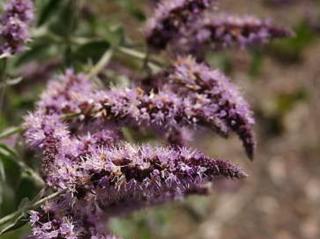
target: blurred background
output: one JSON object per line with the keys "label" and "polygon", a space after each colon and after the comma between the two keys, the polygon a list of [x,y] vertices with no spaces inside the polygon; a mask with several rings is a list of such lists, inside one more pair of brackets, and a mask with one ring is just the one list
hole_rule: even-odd
{"label": "blurred background", "polygon": [[[207,59],[211,64],[225,71],[240,88],[254,109],[257,122],[256,127],[258,142],[257,154],[254,162],[249,162],[244,155],[241,145],[235,137],[227,140],[210,135],[201,135],[193,145],[212,156],[234,161],[243,166],[250,176],[241,182],[226,182],[217,184],[211,197],[193,197],[184,201],[145,210],[127,217],[112,220],[109,226],[111,230],[127,239],[192,239],[246,239],[250,238],[269,239],[316,239],[320,238],[320,103],[320,1],[304,0],[224,0],[218,5],[221,11],[239,14],[249,14],[261,17],[271,17],[275,23],[293,28],[297,34],[295,38],[275,42],[265,47],[248,50],[233,50],[214,53]],[[65,65],[81,70],[87,69],[98,60],[108,44],[94,39],[83,44],[78,36],[102,34],[110,43],[119,42],[125,37],[134,42],[142,42],[142,26],[151,9],[151,1],[133,0],[111,0],[69,1],[76,5],[68,5],[65,1],[37,1],[39,17],[30,49],[11,63],[10,70],[12,84],[1,88],[1,103],[0,130],[20,124],[23,114],[32,109],[34,103],[49,77],[56,72],[61,72]],[[3,163],[1,170],[6,172],[6,180],[0,179],[0,213],[1,217],[15,210],[27,198],[31,199],[39,190],[31,181],[8,157],[1,155]],[[128,61],[119,57],[118,61],[105,70],[100,77],[123,82],[137,74],[137,63],[121,64]],[[29,229],[25,226],[17,232],[0,237],[4,239],[21,238]],[[13,144],[19,149],[20,141],[13,137],[0,143]],[[49,25],[53,36],[41,32],[43,25]],[[23,158],[33,157],[32,153],[22,151]],[[74,38],[78,41],[77,45],[70,40]],[[75,11],[74,7],[78,7],[81,11]]]}

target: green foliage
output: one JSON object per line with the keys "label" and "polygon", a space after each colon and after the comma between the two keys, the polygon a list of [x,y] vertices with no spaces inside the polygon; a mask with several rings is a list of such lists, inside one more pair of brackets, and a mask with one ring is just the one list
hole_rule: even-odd
{"label": "green foliage", "polygon": [[76,48],[73,54],[72,58],[76,60],[76,62],[78,62],[84,64],[88,62],[88,60],[94,64],[96,64],[98,61],[106,51],[110,48],[110,44],[107,41],[101,40],[97,41],[91,41],[80,46]]}
{"label": "green foliage", "polygon": [[37,25],[40,26],[44,24],[50,20],[50,18],[52,18],[60,8],[59,8],[61,3],[64,1],[60,0],[40,0],[42,1],[37,1],[38,5],[38,9],[40,9],[39,14]]}
{"label": "green foliage", "polygon": [[129,14],[130,14],[135,18],[140,21],[143,22],[146,20],[146,17],[142,9],[137,2],[138,1],[132,0],[112,0],[115,2],[120,5],[125,9],[127,10]]}
{"label": "green foliage", "polygon": [[0,215],[3,216],[15,210],[17,202],[16,199],[16,193],[19,186],[20,177],[21,173],[20,169],[14,161],[15,153],[4,144],[0,144],[0,166],[2,173],[0,181]]}

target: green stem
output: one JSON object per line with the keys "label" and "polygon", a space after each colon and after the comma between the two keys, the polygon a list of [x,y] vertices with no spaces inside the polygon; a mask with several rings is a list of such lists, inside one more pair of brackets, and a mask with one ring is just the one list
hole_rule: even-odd
{"label": "green stem", "polygon": [[33,170],[32,168],[27,165],[22,161],[20,160],[18,160],[16,161],[19,166],[25,173],[31,177],[38,186],[42,187],[46,184],[45,183],[41,177],[40,177],[38,173]]}
{"label": "green stem", "polygon": [[152,59],[145,53],[129,48],[124,47],[120,47],[116,49],[119,50],[117,51],[128,56],[130,56],[143,61],[144,64],[152,70],[157,71],[159,71],[162,67],[164,65],[156,60]]}
{"label": "green stem", "polygon": [[3,84],[4,86],[0,88],[0,113],[1,113],[5,96],[6,80],[7,63],[7,58],[4,58],[0,59],[1,62],[0,63],[1,64],[0,67],[0,84]]}
{"label": "green stem", "polygon": [[61,195],[67,191],[65,188],[64,190],[63,190],[53,193],[50,195],[46,197],[41,199],[33,204],[28,210],[36,209],[37,208],[43,204],[44,203],[57,197]]}
{"label": "green stem", "polygon": [[37,209],[40,206],[46,202],[53,199],[66,192],[66,190],[63,190],[56,192],[44,198],[43,198],[31,205],[19,210],[0,219],[0,226],[2,226],[9,222],[10,221],[16,218],[21,214],[31,210]]}
{"label": "green stem", "polygon": [[3,139],[11,136],[22,132],[23,130],[23,128],[21,127],[11,127],[0,133],[0,139]]}
{"label": "green stem", "polygon": [[116,49],[118,50],[118,51],[122,53],[136,58],[136,59],[145,60],[146,56],[146,54],[130,48],[122,47],[120,47]]}
{"label": "green stem", "polygon": [[98,62],[91,70],[88,75],[89,78],[91,79],[97,76],[106,66],[110,61],[112,57],[113,53],[113,51],[112,49],[108,49],[101,58]]}

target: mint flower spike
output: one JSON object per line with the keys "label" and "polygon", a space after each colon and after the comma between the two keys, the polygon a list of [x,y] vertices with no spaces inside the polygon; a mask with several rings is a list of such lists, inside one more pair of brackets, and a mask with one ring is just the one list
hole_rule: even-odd
{"label": "mint flower spike", "polygon": [[182,31],[191,24],[193,24],[197,19],[201,17],[203,12],[210,7],[210,5],[216,0],[164,0],[159,3],[153,15],[147,23],[145,30],[146,39],[148,46],[156,50],[164,50],[169,42],[178,35]]}
{"label": "mint flower spike", "polygon": [[34,18],[34,4],[32,0],[10,0],[4,7],[4,11],[0,18],[1,27],[0,28],[0,37],[1,41],[0,54],[4,57],[10,56],[23,51],[25,49],[25,45],[30,39],[30,26]]}
{"label": "mint flower spike", "polygon": [[75,172],[77,164],[82,161],[82,157],[86,156],[101,147],[108,147],[116,143],[119,139],[117,133],[112,128],[110,129],[106,128],[96,132],[80,135],[76,137],[71,134],[68,126],[62,121],[61,116],[56,114],[48,115],[43,114],[38,111],[25,117],[24,127],[26,130],[24,134],[26,143],[32,148],[40,152],[42,156],[41,161],[41,174],[47,185],[57,189],[64,189],[68,188],[69,184]]}
{"label": "mint flower spike", "polygon": [[[77,176],[75,189],[75,193],[79,200],[88,200],[94,196],[95,200],[107,215],[113,216],[128,213],[146,206],[150,206],[174,200],[183,198],[191,194],[203,194],[206,185],[222,178],[232,178],[237,179],[246,177],[246,174],[238,167],[227,161],[217,160],[212,159],[196,151],[185,148],[156,147],[148,145],[135,146],[127,143],[123,143],[111,148],[102,148],[86,158],[79,171],[83,173]],[[88,184],[82,184],[85,180]]]}
{"label": "mint flower spike", "polygon": [[39,111],[43,111],[47,114],[63,114],[67,111],[74,110],[77,108],[77,99],[83,97],[83,95],[90,96],[94,91],[95,87],[93,83],[89,80],[85,74],[76,74],[73,69],[68,69],[62,74],[50,81],[49,82],[46,90],[42,93],[40,101],[37,104]]}
{"label": "mint flower spike", "polygon": [[56,239],[98,239],[121,239],[106,233],[104,219],[99,209],[94,206],[83,205],[73,200],[71,194],[66,194],[53,201],[49,202],[42,206],[40,210],[36,211],[31,211],[29,219],[32,227],[32,236],[27,237],[27,239],[41,239],[45,238]]}
{"label": "mint flower spike", "polygon": [[[94,219],[97,215],[90,210],[79,215],[74,213],[79,211],[78,207],[82,208],[97,205],[103,210],[106,216],[115,216],[128,213],[146,206],[150,206],[185,197],[191,194],[203,194],[208,192],[207,184],[223,178],[241,178],[247,176],[241,169],[229,162],[211,159],[196,151],[185,148],[164,148],[145,145],[135,146],[125,143],[119,143],[115,146],[108,147],[104,146],[98,146],[94,141],[86,147],[82,147],[87,141],[80,142],[71,138],[67,128],[56,115],[29,115],[25,124],[30,127],[26,134],[27,142],[43,151],[43,163],[47,166],[43,170],[47,184],[55,188],[62,188],[68,190],[62,199],[57,200],[57,205],[46,206],[46,208],[52,207],[51,211],[46,211],[44,221],[34,222],[36,217],[32,219],[34,238],[44,238],[47,234],[54,238],[59,238],[60,233],[67,233],[74,236],[69,238],[86,238],[75,232],[84,223],[82,217],[89,217],[96,222],[102,219]],[[79,233],[88,233],[88,230],[81,229]],[[72,223],[72,218],[77,221]],[[47,215],[59,215],[50,217]],[[62,212],[68,214],[63,216]],[[87,216],[82,216],[87,212]]]}
{"label": "mint flower spike", "polygon": [[153,84],[158,88],[159,92],[164,91],[168,91],[172,92],[182,99],[187,99],[195,105],[201,110],[208,116],[213,115],[215,118],[215,122],[219,122],[223,127],[225,134],[229,135],[232,131],[236,133],[242,141],[247,154],[250,159],[254,157],[255,143],[255,137],[253,131],[254,121],[253,114],[248,104],[242,96],[236,86],[221,72],[203,63],[197,63],[193,57],[178,57],[171,67],[160,74],[156,75],[154,78]]}
{"label": "mint flower spike", "polygon": [[[204,19],[203,24],[200,29],[206,31],[210,32],[211,42],[217,46],[215,47],[229,47],[235,45],[243,48],[250,45],[266,43],[273,39],[290,37],[293,36],[293,32],[290,30],[283,27],[278,26],[273,23],[271,19],[260,19],[256,17],[248,15],[240,16],[233,15],[227,14],[221,14],[217,16]],[[199,34],[199,40],[201,37]]]}
{"label": "mint flower spike", "polygon": [[[116,89],[104,91],[96,91],[85,77],[68,71],[66,75],[61,80],[50,83],[50,90],[44,93],[38,107],[52,113],[61,113],[79,116],[80,121],[90,122],[100,119],[96,122],[114,123],[118,125],[131,125],[137,127],[148,127],[159,131],[166,132],[170,142],[184,141],[173,137],[172,132],[182,132],[181,128],[188,127],[193,128],[199,126],[212,128],[221,135],[228,135],[232,131],[236,132],[242,140],[249,157],[253,157],[255,145],[255,141],[252,129],[254,122],[250,108],[237,89],[220,71],[211,69],[208,65],[198,63],[190,57],[180,57],[172,67],[157,79],[159,87],[156,94],[151,91],[147,93],[139,88],[133,89]],[[166,82],[165,87],[160,85]]]}
{"label": "mint flower spike", "polygon": [[[171,147],[159,147],[147,145],[136,146],[122,141],[116,132],[119,126],[129,123],[139,128],[149,127],[168,131],[198,125],[215,127],[223,131],[228,131],[228,125],[220,114],[219,107],[210,104],[211,100],[206,94],[197,96],[191,90],[188,97],[182,97],[187,91],[166,87],[155,94],[151,91],[147,93],[139,88],[97,91],[85,76],[76,74],[72,71],[68,71],[57,81],[51,81],[48,88],[43,94],[35,112],[26,116],[24,126],[27,145],[41,152],[41,175],[48,186],[56,190],[63,190],[64,194],[46,204],[37,212],[31,213],[30,219],[33,235],[29,238],[78,239],[94,238],[109,239],[114,238],[105,232],[105,222],[111,217],[129,213],[142,208],[184,198],[191,194],[200,195],[209,193],[210,185],[221,179],[238,179],[248,176],[241,169],[230,162],[210,158],[195,150],[175,145]],[[73,113],[74,118],[69,119],[62,116]],[[168,81],[173,86],[175,84],[169,76]],[[187,138],[181,134],[181,139]],[[196,82],[202,87],[203,83]]]}
{"label": "mint flower spike", "polygon": [[228,129],[224,122],[215,113],[216,111],[212,108],[208,108],[208,99],[196,101],[190,97],[183,98],[171,91],[160,91],[156,93],[151,92],[147,93],[139,88],[121,90],[117,89],[106,91],[99,91],[89,97],[84,97],[78,103],[78,109],[75,111],[69,111],[70,114],[77,112],[80,120],[89,121],[95,119],[102,119],[108,122],[113,122],[119,125],[129,125],[142,128],[148,127],[152,129],[169,131],[177,128],[186,127],[196,128],[201,126],[210,128],[224,136],[228,133]]}
{"label": "mint flower spike", "polygon": [[3,20],[8,19],[11,17],[15,17],[24,22],[32,22],[34,18],[34,4],[32,0],[9,0],[8,3],[5,4],[4,9],[4,13],[2,17]]}
{"label": "mint flower spike", "polygon": [[221,13],[217,15],[207,16],[200,19],[182,34],[179,39],[172,43],[171,50],[178,54],[186,55],[187,54],[192,54],[201,59],[206,52],[210,49],[214,51],[222,50],[228,48],[239,48],[244,49],[248,47],[263,45],[273,41],[271,40],[286,38],[294,36],[294,32],[287,28],[277,25],[270,19],[260,19],[254,16],[246,15],[241,16],[224,13]]}

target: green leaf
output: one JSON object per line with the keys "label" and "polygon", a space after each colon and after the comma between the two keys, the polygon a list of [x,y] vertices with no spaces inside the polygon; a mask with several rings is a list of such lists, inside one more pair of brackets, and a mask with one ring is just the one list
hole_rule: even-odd
{"label": "green leaf", "polygon": [[19,182],[21,174],[21,171],[19,166],[15,160],[17,156],[17,153],[12,149],[6,145],[2,144],[0,144],[0,161],[2,164],[5,171],[6,179],[6,183],[12,188],[16,188]]}
{"label": "green leaf", "polygon": [[110,26],[108,30],[105,34],[104,36],[111,45],[117,47],[115,46],[123,45],[121,44],[125,42],[125,31],[122,25],[112,25],[114,26]]}
{"label": "green leaf", "polygon": [[72,0],[68,1],[64,0],[64,4],[62,8],[57,13],[55,18],[50,26],[50,30],[57,35],[65,37],[70,36],[71,36],[75,29],[77,20],[78,20],[76,14],[77,8],[76,1]]}
{"label": "green leaf", "polygon": [[[37,25],[40,26],[49,21],[51,17],[52,16],[56,13],[59,8],[59,6],[62,1],[63,0],[50,0],[46,2],[48,3],[44,3],[43,6],[40,11],[40,15],[39,16]],[[44,2],[43,0],[40,1]]]}
{"label": "green leaf", "polygon": [[0,182],[5,182],[6,178],[5,170],[4,165],[1,159],[0,164]]}
{"label": "green leaf", "polygon": [[[31,198],[35,197],[35,196],[39,190],[39,189],[35,184],[35,183],[29,175],[23,174],[21,178],[19,187],[17,188],[15,196],[17,201],[23,202],[25,205],[30,206],[30,202],[29,198]],[[20,203],[20,206],[24,205]]]}
{"label": "green leaf", "polygon": [[118,3],[130,13],[131,15],[132,16],[139,21],[144,22],[146,19],[146,17],[144,13],[139,6],[137,2],[138,1],[126,0],[116,0],[117,4]]}
{"label": "green leaf", "polygon": [[4,165],[1,159],[0,162],[0,205],[1,205],[3,201],[4,191],[3,189],[5,185],[4,186],[6,179],[6,177]]}
{"label": "green leaf", "polygon": [[8,128],[7,128],[0,132],[0,139],[3,138],[7,137],[21,131],[21,128],[19,127],[10,127]]}
{"label": "green leaf", "polygon": [[47,37],[44,37],[39,39],[31,45],[29,50],[22,54],[17,59],[15,63],[16,66],[19,66],[25,63],[27,63],[31,61],[40,60],[46,60],[49,58],[51,58],[52,52],[55,48],[55,47],[52,43],[51,39]]}
{"label": "green leaf", "polygon": [[17,153],[12,149],[8,146],[4,144],[0,144],[0,155],[2,155],[6,157],[12,158],[17,157]]}
{"label": "green leaf", "polygon": [[28,223],[28,218],[27,214],[23,213],[21,215],[16,218],[14,222],[9,224],[0,231],[0,236],[4,234],[17,229],[22,227]]}
{"label": "green leaf", "polygon": [[83,63],[87,63],[88,61],[92,61],[94,64],[99,61],[99,60],[106,51],[107,50],[110,48],[110,44],[106,41],[92,41],[83,45],[82,45],[76,49],[74,55],[73,54],[73,59],[79,62]]}

